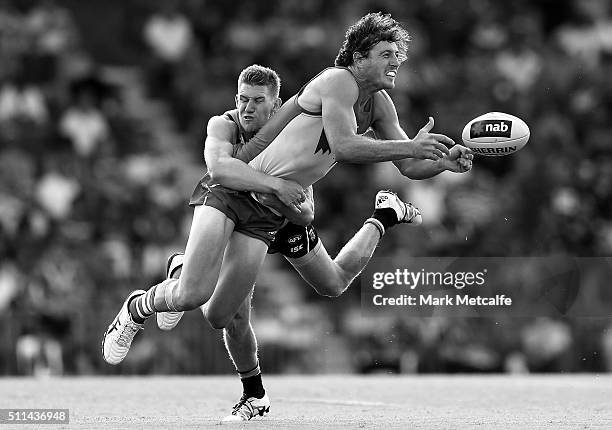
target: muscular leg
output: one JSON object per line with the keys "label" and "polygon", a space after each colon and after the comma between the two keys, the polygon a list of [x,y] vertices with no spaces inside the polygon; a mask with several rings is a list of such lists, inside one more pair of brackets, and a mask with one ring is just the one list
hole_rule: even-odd
{"label": "muscular leg", "polygon": [[224,252],[234,228],[234,223],[223,212],[211,207],[202,205],[195,207],[194,216],[185,251],[184,261],[178,287],[174,290],[172,299],[178,310],[190,310],[198,307],[210,299],[218,279]]}
{"label": "muscular leg", "polygon": [[[231,320],[224,329],[224,343],[230,357],[240,377],[243,384],[243,391],[247,398],[254,397],[261,398],[265,392],[261,380],[257,350],[257,341],[250,321],[251,311],[251,302],[253,291],[253,286]],[[172,274],[172,278],[179,278],[182,270],[182,264]],[[202,305],[201,308],[204,314],[206,314],[207,305]],[[222,271],[228,270],[228,266],[223,266]]]}
{"label": "muscular leg", "polygon": [[204,308],[205,316],[214,328],[224,328],[224,338],[226,347],[240,377],[243,385],[243,397],[262,399],[265,395],[257,355],[257,345],[256,338],[250,323],[250,308],[253,286],[266,254],[267,246],[264,242],[234,231],[231,237],[225,253],[218,284],[211,298]]}
{"label": "muscular leg", "polygon": [[266,394],[262,380],[257,351],[257,343],[253,329],[250,320],[251,301],[252,293],[247,296],[229,324],[224,328],[224,337],[225,345],[239,375],[243,386],[243,398],[250,398],[254,397],[260,399]]}
{"label": "muscular leg", "polygon": [[230,322],[224,329],[224,340],[226,348],[236,368],[239,373],[248,371],[254,369],[258,366],[257,347],[257,341],[250,321],[252,289]]}
{"label": "muscular leg", "polygon": [[363,226],[343,248],[333,261],[320,240],[311,251],[302,257],[294,258],[287,258],[298,272],[319,294],[334,297],[343,293],[369,262],[377,245],[387,229],[399,223],[407,223],[420,226],[422,219],[420,212],[410,204],[403,203],[396,194],[390,191],[378,191],[375,200],[375,209],[371,217],[367,219]]}
{"label": "muscular leg", "polygon": [[299,274],[320,294],[325,296],[336,297],[342,294],[356,277],[360,274],[371,258],[381,238],[379,230],[373,224],[365,224],[341,250],[333,261],[320,240],[312,251],[303,257],[288,260]]}
{"label": "muscular leg", "polygon": [[152,287],[144,294],[135,298],[129,306],[132,315],[135,321],[141,323],[155,312],[176,311],[182,311],[194,309],[208,301],[212,295],[217,282],[225,249],[235,224],[222,212],[212,207],[201,205],[195,207],[193,219],[185,252],[181,275],[179,279],[173,278],[165,280],[159,284]]}
{"label": "muscular leg", "polygon": [[[254,368],[258,365],[257,344],[254,332],[250,321],[251,311],[251,302],[253,291],[253,287],[251,291],[244,300],[230,322],[224,329],[224,342],[227,350],[236,368],[239,373],[247,371]],[[182,269],[182,264],[172,273],[172,278],[179,279]],[[202,313],[206,314],[207,305],[201,305]]]}
{"label": "muscular leg", "polygon": [[250,292],[266,255],[267,245],[262,241],[235,231],[231,237],[226,250],[221,271],[217,285],[205,309],[205,316],[214,328],[225,328],[230,322]]}

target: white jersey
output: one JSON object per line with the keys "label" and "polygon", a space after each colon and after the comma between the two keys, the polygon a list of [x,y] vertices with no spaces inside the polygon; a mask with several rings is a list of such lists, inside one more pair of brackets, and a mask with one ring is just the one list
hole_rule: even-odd
{"label": "white jersey", "polygon": [[[331,150],[324,130],[321,112],[311,112],[301,107],[298,102],[298,97],[302,93],[304,86],[300,92],[287,101],[281,108],[257,134],[255,139],[265,143],[265,148],[248,163],[254,169],[279,178],[293,180],[306,188],[324,177],[336,163],[335,157]],[[359,133],[365,132],[371,124],[373,116],[372,97],[360,106],[356,103],[354,109],[357,120]]]}

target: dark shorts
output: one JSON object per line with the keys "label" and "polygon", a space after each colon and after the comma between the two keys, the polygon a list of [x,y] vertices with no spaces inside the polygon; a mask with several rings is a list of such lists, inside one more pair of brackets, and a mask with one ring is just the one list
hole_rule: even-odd
{"label": "dark shorts", "polygon": [[191,206],[203,205],[215,208],[223,213],[236,224],[233,230],[246,235],[263,241],[269,246],[284,221],[284,217],[275,214],[269,209],[252,198],[248,192],[241,192],[225,188],[219,185],[210,186],[198,183],[191,197],[189,204]]}
{"label": "dark shorts", "polygon": [[316,230],[311,225],[304,227],[292,223],[288,223],[278,231],[274,239],[269,248],[268,253],[280,253],[286,257],[294,259],[302,257],[309,253],[313,249],[319,240]]}

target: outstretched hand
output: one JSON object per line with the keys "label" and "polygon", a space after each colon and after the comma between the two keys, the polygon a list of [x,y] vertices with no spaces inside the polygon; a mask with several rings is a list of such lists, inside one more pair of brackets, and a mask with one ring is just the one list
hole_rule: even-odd
{"label": "outstretched hand", "polygon": [[424,127],[420,129],[416,136],[412,139],[411,144],[413,144],[414,148],[413,158],[422,159],[438,160],[450,154],[450,152],[447,146],[452,146],[456,143],[446,135],[434,133],[430,133],[434,125],[434,121],[433,117],[429,117],[428,123]]}

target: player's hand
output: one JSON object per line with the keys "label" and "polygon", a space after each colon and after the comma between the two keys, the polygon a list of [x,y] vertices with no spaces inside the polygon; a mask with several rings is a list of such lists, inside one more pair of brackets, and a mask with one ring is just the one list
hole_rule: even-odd
{"label": "player's hand", "polygon": [[445,158],[445,166],[447,170],[458,173],[464,173],[471,170],[472,166],[473,154],[472,150],[464,146],[457,144],[451,148],[449,154]]}
{"label": "player's hand", "polygon": [[306,199],[305,191],[301,185],[291,180],[284,180],[279,178],[273,194],[285,205],[290,208],[295,212],[300,212],[300,206]]}
{"label": "player's hand", "polygon": [[412,158],[423,159],[438,160],[449,154],[448,146],[454,146],[454,141],[446,135],[433,133],[430,132],[434,125],[434,121],[433,117],[429,117],[429,121],[417,134],[411,142],[413,146],[413,153]]}
{"label": "player's hand", "polygon": [[285,205],[273,194],[259,193],[255,193],[257,200],[262,204],[279,212],[287,218],[291,222],[297,225],[306,226],[312,223],[314,216],[313,207],[303,204],[302,204],[299,211],[295,206],[289,207]]}

